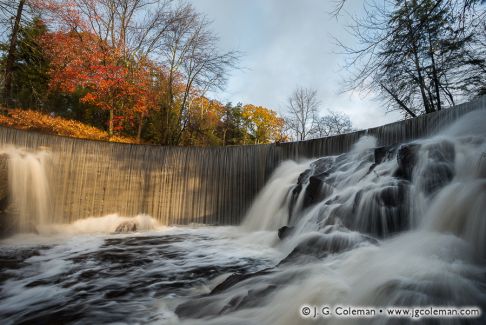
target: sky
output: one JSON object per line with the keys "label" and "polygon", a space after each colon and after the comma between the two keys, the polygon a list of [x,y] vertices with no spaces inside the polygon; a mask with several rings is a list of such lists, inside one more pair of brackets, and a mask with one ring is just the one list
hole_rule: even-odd
{"label": "sky", "polygon": [[[334,0],[190,0],[195,8],[213,22],[211,27],[220,40],[219,45],[222,50],[237,50],[241,52],[240,69],[232,71],[225,89],[211,94],[212,97],[223,102],[228,102],[259,105],[272,109],[280,113],[285,113],[288,98],[297,87],[313,88],[317,90],[321,106],[321,114],[325,115],[326,109],[346,113],[350,118],[355,128],[360,129],[372,127],[396,121],[402,117],[397,113],[388,113],[378,100],[356,93],[342,93],[342,82],[347,73],[342,67],[345,59],[336,44],[334,37],[343,41],[347,44],[353,44],[353,38],[344,30],[349,21],[349,16],[345,14],[336,19],[330,13],[334,7]],[[362,12],[362,1],[351,0],[344,9],[352,14]]]}

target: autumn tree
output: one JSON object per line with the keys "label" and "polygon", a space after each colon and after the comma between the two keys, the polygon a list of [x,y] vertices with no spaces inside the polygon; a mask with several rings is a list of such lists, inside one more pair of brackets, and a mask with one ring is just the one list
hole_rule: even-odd
{"label": "autumn tree", "polygon": [[288,99],[287,112],[285,119],[286,126],[294,138],[298,141],[306,140],[314,133],[318,117],[318,113],[320,102],[317,97],[317,92],[315,89],[303,88],[297,88]]}
{"label": "autumn tree", "polygon": [[136,85],[132,84],[128,77],[128,69],[124,66],[119,64],[119,58],[116,49],[112,49],[109,45],[101,43],[97,36],[89,33],[67,32],[54,32],[45,37],[45,43],[51,59],[50,84],[51,89],[69,93],[79,93],[81,102],[93,105],[109,113],[108,128],[109,134],[112,135],[114,130],[114,118],[116,110],[124,111],[129,98],[137,95]]}
{"label": "autumn tree", "polygon": [[253,143],[258,144],[276,142],[282,141],[283,135],[284,119],[279,117],[275,111],[259,106],[249,104],[242,107],[242,116],[246,123],[245,124],[247,127]]}
{"label": "autumn tree", "polygon": [[215,100],[211,100],[203,96],[199,96],[191,100],[188,111],[189,116],[188,120],[189,122],[184,133],[182,141],[184,145],[218,145],[223,144],[218,134],[218,129],[221,125],[223,116],[225,112],[225,107],[219,102]]}
{"label": "autumn tree", "polygon": [[[93,104],[110,112],[109,129],[111,134],[113,130],[113,124],[115,109],[138,120],[137,137],[141,137],[142,128],[149,109],[157,109],[159,96],[155,96],[153,76],[162,74],[153,72],[152,58],[154,49],[162,44],[164,34],[175,18],[172,14],[171,1],[133,0],[73,0],[65,1],[49,0],[44,3],[42,8],[44,13],[52,25],[68,32],[77,34],[81,37],[88,34],[97,39],[98,49],[93,47],[94,43],[89,44],[91,52],[96,52],[102,57],[107,55],[107,48],[113,55],[106,60],[102,60],[104,68],[99,65],[92,65],[91,68],[98,68],[98,72],[91,75],[99,78],[92,78],[91,89],[97,88],[97,92],[82,97],[83,102]],[[137,101],[132,100],[136,96],[141,98]],[[106,102],[111,102],[109,110]],[[122,88],[125,96],[120,95]]]}
{"label": "autumn tree", "polygon": [[235,145],[244,144],[246,139],[248,139],[248,131],[246,127],[246,122],[242,115],[243,111],[243,104],[241,103],[234,105],[230,102],[224,106],[224,112],[220,126],[219,135],[222,140],[222,145]]}

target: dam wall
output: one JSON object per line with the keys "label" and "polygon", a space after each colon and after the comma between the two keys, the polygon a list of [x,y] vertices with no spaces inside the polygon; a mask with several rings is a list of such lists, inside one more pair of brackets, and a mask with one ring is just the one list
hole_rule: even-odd
{"label": "dam wall", "polygon": [[362,135],[376,136],[379,145],[390,145],[428,136],[470,111],[486,108],[486,96],[477,100],[435,113],[370,129],[337,136],[298,142],[262,145],[215,147],[174,147],[112,143],[55,136],[0,127],[0,149],[10,146],[30,152],[46,151],[46,171],[48,182],[48,211],[45,222],[54,223],[67,223],[77,219],[114,213],[130,217],[141,213],[150,215],[165,225],[195,223],[224,225],[239,223],[256,195],[279,163],[284,160],[310,158],[347,152]]}

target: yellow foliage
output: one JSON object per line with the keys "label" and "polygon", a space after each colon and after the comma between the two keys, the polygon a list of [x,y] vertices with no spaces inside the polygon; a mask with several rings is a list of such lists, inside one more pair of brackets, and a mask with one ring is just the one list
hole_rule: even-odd
{"label": "yellow foliage", "polygon": [[243,106],[242,117],[246,120],[247,126],[255,139],[255,143],[266,143],[282,141],[284,140],[283,132],[284,120],[278,116],[275,111],[263,107],[250,104]]}
{"label": "yellow foliage", "polygon": [[122,136],[114,136],[110,137],[107,132],[91,126],[82,123],[78,121],[66,119],[61,117],[55,117],[35,111],[18,109],[11,109],[7,111],[7,115],[0,114],[0,125],[8,127],[12,127],[17,129],[24,130],[36,131],[44,133],[77,138],[93,140],[100,140],[113,142],[130,143],[137,143],[136,139],[134,138]]}

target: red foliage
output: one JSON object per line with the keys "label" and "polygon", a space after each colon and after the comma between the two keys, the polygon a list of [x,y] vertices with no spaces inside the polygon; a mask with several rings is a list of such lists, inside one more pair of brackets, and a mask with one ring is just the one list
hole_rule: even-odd
{"label": "red foliage", "polygon": [[156,107],[158,96],[152,84],[152,72],[155,68],[148,63],[138,62],[136,68],[128,68],[131,63],[123,59],[119,50],[108,46],[95,35],[89,33],[67,32],[55,32],[47,35],[44,39],[45,45],[51,59],[50,84],[51,89],[69,93],[79,92],[82,96],[81,102],[93,105],[104,110],[117,111],[128,116],[135,114],[145,115],[150,108]]}

